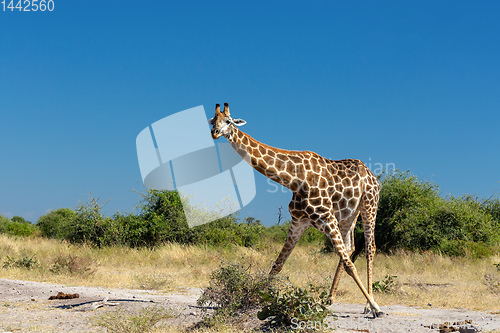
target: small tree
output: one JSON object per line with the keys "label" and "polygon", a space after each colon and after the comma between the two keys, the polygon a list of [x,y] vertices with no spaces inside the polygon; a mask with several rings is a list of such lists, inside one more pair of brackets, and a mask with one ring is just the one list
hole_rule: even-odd
{"label": "small tree", "polygon": [[32,223],[28,221],[22,217],[18,216],[13,216],[11,219],[12,222],[23,224],[30,224]]}
{"label": "small tree", "polygon": [[40,217],[37,225],[41,232],[42,236],[49,238],[58,238],[60,239],[65,237],[63,231],[67,229],[67,225],[72,223],[77,217],[77,213],[73,210],[69,208],[61,208],[56,210],[51,211],[47,214]]}

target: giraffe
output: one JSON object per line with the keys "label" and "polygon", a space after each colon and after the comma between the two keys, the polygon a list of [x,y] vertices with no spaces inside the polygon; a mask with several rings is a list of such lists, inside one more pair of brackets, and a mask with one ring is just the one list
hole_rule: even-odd
{"label": "giraffe", "polygon": [[[372,268],[375,249],[374,229],[379,197],[379,183],[373,173],[359,160],[354,159],[334,160],[327,159],[311,151],[294,151],[275,148],[258,141],[237,128],[247,123],[241,119],[233,119],[230,114],[228,103],[224,103],[224,110],[220,111],[220,104],[216,104],[215,116],[208,121],[212,126],[211,133],[213,140],[223,136],[227,139],[235,151],[249,163],[255,170],[274,181],[290,189],[293,194],[289,209],[292,220],[285,243],[270,272],[271,275],[278,274],[303,233],[308,227],[314,227],[329,238],[340,258],[334,277],[330,292],[330,300],[335,297],[341,276],[344,270],[352,277],[367,300],[364,313],[372,311],[375,318],[384,315],[373,298],[372,283]],[[353,231],[359,214],[362,217],[367,259],[367,291],[365,288],[350,257],[354,249]]]}

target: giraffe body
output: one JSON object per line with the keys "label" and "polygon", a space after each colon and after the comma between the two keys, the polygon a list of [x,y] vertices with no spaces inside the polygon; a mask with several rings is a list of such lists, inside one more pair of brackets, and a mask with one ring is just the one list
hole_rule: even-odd
{"label": "giraffe body", "polygon": [[[293,194],[289,207],[292,220],[286,241],[269,274],[276,274],[280,272],[284,264],[303,233],[309,227],[315,227],[329,238],[340,257],[340,261],[336,271],[330,294],[331,298],[335,296],[341,276],[344,270],[355,280],[368,302],[366,310],[371,309],[375,316],[382,315],[380,309],[373,299],[371,282],[372,276],[372,266],[375,250],[374,229],[379,197],[379,183],[375,176],[361,161],[353,159],[331,160],[309,151],[294,151],[275,148],[257,141],[236,127],[243,125],[244,121],[231,119],[227,102],[222,113],[217,103],[215,117],[210,120],[212,127],[212,136],[215,140],[221,136],[226,137],[237,153],[259,172],[274,181],[290,189]],[[365,289],[350,258],[351,254],[354,250],[353,229],[360,213],[363,221],[367,259],[367,276],[368,290]]]}

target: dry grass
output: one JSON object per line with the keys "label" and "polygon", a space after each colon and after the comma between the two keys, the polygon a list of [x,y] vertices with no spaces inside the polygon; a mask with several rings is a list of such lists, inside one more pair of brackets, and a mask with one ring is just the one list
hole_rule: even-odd
{"label": "dry grass", "polygon": [[[0,278],[40,281],[65,284],[92,286],[153,289],[168,292],[188,287],[207,287],[211,271],[219,266],[221,258],[228,261],[242,263],[245,267],[251,264],[254,269],[269,269],[281,249],[281,244],[271,244],[257,251],[240,247],[216,250],[210,247],[169,244],[156,249],[133,249],[121,247],[112,247],[99,249],[40,238],[14,238],[0,235],[0,268],[9,256],[13,259],[34,256],[38,265],[31,269],[15,267],[0,269]],[[394,292],[374,294],[379,305],[399,304],[426,307],[428,303],[438,307],[463,308],[496,312],[500,311],[498,296],[500,292],[500,271],[493,265],[500,262],[500,256],[479,259],[447,257],[431,253],[420,254],[399,252],[389,256],[380,254],[376,256],[374,267],[374,281],[383,280],[385,275],[396,275]],[[320,246],[298,246],[288,260],[281,274],[288,276],[294,284],[305,287],[310,283],[330,286],[338,260],[336,255],[320,253]],[[364,303],[363,297],[351,278],[345,275],[341,281],[337,302]],[[358,271],[365,282],[366,266],[365,258],[360,258],[356,263]],[[72,269],[54,269],[54,263],[73,262]]]}
{"label": "dry grass", "polygon": [[146,308],[136,313],[129,313],[122,311],[109,312],[94,318],[94,326],[105,327],[107,332],[126,333],[136,333],[150,332],[154,330],[156,324],[165,319],[172,318],[176,315],[171,310],[157,307]]}
{"label": "dry grass", "polygon": [[[191,330],[188,332],[195,333],[241,333],[243,328],[239,327],[234,327],[229,325],[219,324],[217,328],[213,328],[199,329]],[[152,331],[155,333],[184,333],[186,332],[185,328],[173,327],[169,327],[171,328],[162,328]]]}

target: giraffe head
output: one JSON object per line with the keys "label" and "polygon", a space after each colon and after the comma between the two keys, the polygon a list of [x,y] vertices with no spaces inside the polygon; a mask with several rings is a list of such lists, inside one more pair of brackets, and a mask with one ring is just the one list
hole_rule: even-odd
{"label": "giraffe head", "polygon": [[231,137],[233,126],[241,126],[247,123],[245,120],[239,119],[233,119],[230,115],[228,103],[224,103],[224,108],[222,112],[220,110],[220,104],[216,104],[215,112],[215,116],[208,121],[212,126],[211,134],[213,139],[217,139],[221,136],[225,136],[227,138]]}

